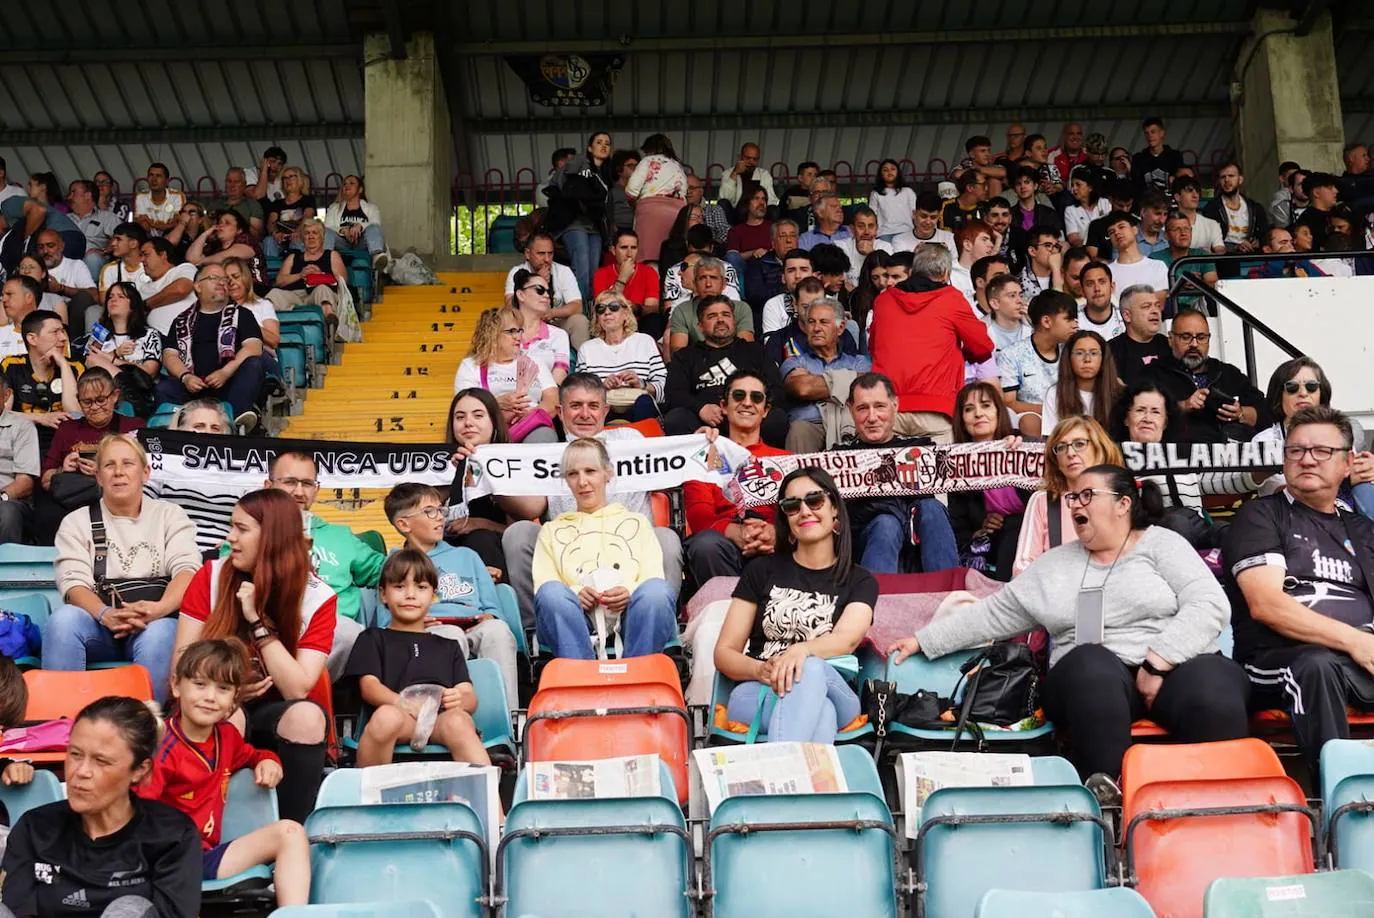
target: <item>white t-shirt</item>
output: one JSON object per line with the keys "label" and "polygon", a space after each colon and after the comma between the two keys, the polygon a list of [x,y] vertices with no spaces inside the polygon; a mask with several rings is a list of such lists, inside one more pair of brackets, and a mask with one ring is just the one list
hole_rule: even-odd
{"label": "white t-shirt", "polygon": [[762,313],[763,330],[761,334],[766,335],[784,328],[791,322],[794,316],[794,308],[791,294],[781,293],[766,301]]}
{"label": "white t-shirt", "polygon": [[1076,234],[1083,238],[1082,244],[1086,243],[1089,226],[1092,221],[1108,214],[1111,209],[1111,203],[1109,199],[1104,197],[1099,200],[1097,205],[1089,209],[1077,204],[1069,206],[1064,213],[1064,222],[1065,236]]}
{"label": "white t-shirt", "polygon": [[61,263],[49,272],[62,285],[79,289],[88,289],[97,287],[87,265],[82,260],[64,257]]}
{"label": "white t-shirt", "polygon": [[1193,222],[1191,247],[1202,249],[1209,252],[1213,251],[1214,247],[1223,246],[1225,239],[1225,235],[1220,225],[1214,220],[1199,213]]}
{"label": "white t-shirt", "polygon": [[911,232],[899,234],[892,241],[892,252],[914,251],[917,246],[923,244],[940,244],[945,246],[951,255],[952,262],[957,265],[958,259],[957,247],[953,234],[948,230],[937,228],[930,239],[920,239]]}
{"label": "white t-shirt", "polygon": [[989,335],[995,346],[995,353],[1020,341],[1032,336],[1033,331],[1032,327],[1024,322],[1019,322],[1015,329],[1006,329],[990,318],[984,320]]}
{"label": "white t-shirt", "polygon": [[141,292],[146,281],[146,274],[141,263],[131,271],[121,259],[107,263],[101,268],[98,287],[102,300],[105,293],[113,284],[121,281],[133,283]]}
{"label": "white t-shirt", "polygon": [[[556,262],[551,265],[550,277],[552,282],[551,303],[552,308],[558,308],[570,302],[582,300],[582,295],[575,274],[569,267]],[[514,296],[514,276],[521,269],[533,272],[533,268],[526,261],[509,270],[506,278],[504,291],[507,296]]]}
{"label": "white t-shirt", "polygon": [[[1057,384],[1052,386],[1045,392],[1041,410],[1042,424],[1042,430],[1047,432],[1053,429],[1054,425],[1060,420],[1057,402]],[[1093,393],[1080,391],[1080,397],[1083,404],[1083,414],[1090,414],[1093,406]]]}
{"label": "white t-shirt", "polygon": [[[260,328],[268,321],[279,324],[279,317],[271,300],[264,297],[258,297],[244,305],[253,315]],[[273,352],[272,348],[268,348],[264,339],[263,346],[265,351]]]}
{"label": "white t-shirt", "polygon": [[159,223],[168,222],[176,217],[184,204],[185,200],[184,195],[179,191],[167,188],[164,200],[160,203],[155,203],[152,199],[151,192],[143,192],[135,196],[134,216],[147,216],[152,222]]}
{"label": "white t-shirt", "polygon": [[545,322],[538,337],[522,344],[523,352],[551,374],[560,369],[567,373],[570,367],[571,348],[568,334],[563,329]]}
{"label": "white t-shirt", "polygon": [[26,356],[26,347],[22,336],[14,323],[8,323],[0,327],[0,358],[12,356]]}
{"label": "white t-shirt", "polygon": [[[514,391],[517,378],[517,360],[506,363],[490,363],[487,367],[487,384],[483,386],[481,368],[474,357],[468,356],[462,361],[457,371],[455,381],[455,393],[466,388],[484,388],[495,396],[501,396]],[[549,372],[543,365],[539,363],[537,378],[525,392],[530,401],[537,404],[541,399],[543,391],[556,385]]]}
{"label": "white t-shirt", "polygon": [[895,189],[885,189],[882,193],[876,190],[870,193],[869,205],[877,215],[879,224],[878,235],[893,235],[912,232],[916,202],[916,194],[910,187]]}
{"label": "white t-shirt", "polygon": [[[167,336],[176,317],[197,302],[193,288],[186,296],[174,302],[154,308],[149,312],[148,323],[162,335]],[[137,287],[145,301],[180,279],[194,282],[196,267],[188,263],[171,267],[160,279],[154,280],[145,276]]]}
{"label": "white t-shirt", "polygon": [[970,270],[964,267],[956,261],[951,268],[948,283],[963,294],[973,310],[977,314],[976,298]]}
{"label": "white t-shirt", "polygon": [[1127,264],[1117,261],[1111,262],[1109,266],[1112,275],[1114,286],[1113,303],[1117,302],[1121,291],[1131,286],[1143,284],[1150,286],[1156,293],[1169,287],[1168,268],[1163,262],[1147,257],[1138,262]]}
{"label": "white t-shirt", "polygon": [[[866,256],[861,255],[857,249],[856,241],[851,237],[835,243],[846,255],[849,261],[849,268],[846,274],[846,280],[852,286],[856,286],[859,282],[859,278]],[[873,244],[874,250],[892,253],[894,248],[888,243],[881,240],[875,240]]]}
{"label": "white t-shirt", "polygon": [[1093,321],[1086,311],[1086,307],[1080,307],[1078,315],[1078,330],[1083,331],[1094,331],[1103,337],[1104,341],[1109,341],[1113,338],[1125,332],[1125,324],[1118,309],[1114,303],[1105,322],[1100,324]]}

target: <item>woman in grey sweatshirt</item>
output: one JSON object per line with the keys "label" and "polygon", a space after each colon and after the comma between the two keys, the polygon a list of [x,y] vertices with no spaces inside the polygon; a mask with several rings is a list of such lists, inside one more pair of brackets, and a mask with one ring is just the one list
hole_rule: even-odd
{"label": "woman in grey sweatshirt", "polygon": [[1239,666],[1218,653],[1217,638],[1230,619],[1224,590],[1184,538],[1155,524],[1163,513],[1162,494],[1152,481],[1139,488],[1127,469],[1104,464],[1080,475],[1079,490],[1065,494],[1079,539],[1046,552],[1002,590],[958,612],[939,619],[893,646],[900,660],[919,650],[932,658],[1043,627],[1052,637],[1051,666],[1041,694],[1046,715],[1065,732],[1072,747],[1069,755],[1084,777],[1097,773],[1117,778],[1133,722],[1147,715],[1183,742],[1205,742],[1247,736],[1248,682]]}

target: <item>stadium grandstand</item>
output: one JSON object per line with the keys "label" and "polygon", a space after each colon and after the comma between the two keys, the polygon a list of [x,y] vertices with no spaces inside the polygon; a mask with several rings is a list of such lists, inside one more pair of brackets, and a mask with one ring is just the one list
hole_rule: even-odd
{"label": "stadium grandstand", "polygon": [[783,3],[434,0],[71,0],[0,17],[0,782],[0,917],[279,914],[284,918],[915,915],[919,918],[1305,918],[1370,914],[1374,896],[1374,443],[1366,308],[1374,292],[1374,8],[1355,0]]}

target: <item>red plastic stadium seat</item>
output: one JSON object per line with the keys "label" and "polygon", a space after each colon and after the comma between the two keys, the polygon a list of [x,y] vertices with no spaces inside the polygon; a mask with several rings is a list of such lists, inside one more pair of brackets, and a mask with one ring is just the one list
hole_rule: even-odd
{"label": "red plastic stadium seat", "polygon": [[1141,744],[1130,747],[1123,758],[1121,782],[1124,810],[1132,810],[1135,793],[1146,784],[1221,778],[1281,777],[1286,774],[1276,753],[1267,743],[1254,737],[1213,743],[1161,745]]}
{"label": "red plastic stadium seat", "polygon": [[663,492],[650,492],[653,520],[655,527],[671,528],[672,523],[671,516],[671,504],[668,494]]}
{"label": "red plastic stadium seat", "polygon": [[[109,669],[84,671],[31,670],[24,672],[24,679],[29,695],[25,718],[26,722],[33,723],[67,718],[72,720],[88,704],[101,698],[112,696],[125,696],[148,702],[154,697],[151,678],[146,669],[136,664]],[[24,753],[22,757],[36,764],[61,764],[65,759],[65,751]]]}
{"label": "red plastic stadium seat", "polygon": [[659,420],[652,418],[627,424],[627,426],[637,430],[645,437],[663,437],[665,434],[662,426]]}

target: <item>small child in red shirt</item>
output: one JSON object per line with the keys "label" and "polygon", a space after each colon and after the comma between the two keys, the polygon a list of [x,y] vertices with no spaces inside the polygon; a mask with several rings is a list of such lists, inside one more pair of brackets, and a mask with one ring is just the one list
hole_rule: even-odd
{"label": "small child in red shirt", "polygon": [[223,879],[257,866],[275,863],[274,884],[278,907],[308,904],[310,873],[308,842],[300,823],[283,819],[223,844],[220,840],[230,778],[239,769],[251,767],[258,787],[275,788],[283,774],[280,761],[273,753],[252,748],[228,720],[237,708],[241,689],[251,681],[248,649],[236,638],[201,640],[188,646],[176,662],[171,693],[177,704],[154,756],[151,776],[136,790],[142,797],[161,801],[187,814],[199,829],[204,850],[203,881]]}

